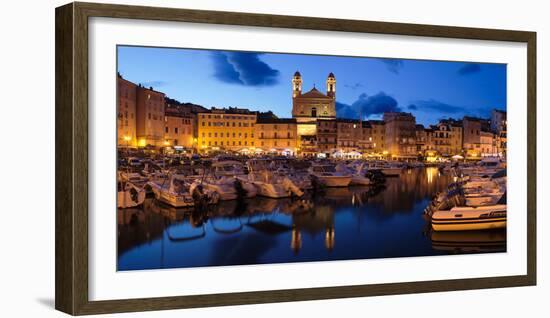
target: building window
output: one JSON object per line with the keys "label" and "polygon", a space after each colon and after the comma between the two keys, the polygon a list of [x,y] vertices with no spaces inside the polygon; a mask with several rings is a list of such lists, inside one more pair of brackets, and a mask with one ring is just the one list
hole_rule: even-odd
{"label": "building window", "polygon": [[178,127],[175,127],[174,129],[174,133],[177,134],[178,134]]}
{"label": "building window", "polygon": [[165,133],[168,133],[169,127],[166,126],[165,129]]}

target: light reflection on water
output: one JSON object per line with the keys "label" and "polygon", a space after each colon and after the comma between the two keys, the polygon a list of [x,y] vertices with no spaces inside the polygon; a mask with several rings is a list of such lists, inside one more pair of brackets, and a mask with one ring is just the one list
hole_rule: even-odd
{"label": "light reflection on water", "polygon": [[439,174],[437,168],[410,169],[399,177],[388,179],[384,188],[357,187],[343,188],[330,188],[318,193],[308,194],[304,199],[271,199],[257,197],[244,202],[226,201],[201,212],[185,209],[178,209],[161,204],[151,199],[147,199],[143,208],[118,210],[118,270],[126,270],[273,263],[396,257],[438,255],[453,253],[494,252],[505,251],[505,232],[443,233],[432,234],[422,212],[435,193],[443,189],[452,181],[452,177]]}

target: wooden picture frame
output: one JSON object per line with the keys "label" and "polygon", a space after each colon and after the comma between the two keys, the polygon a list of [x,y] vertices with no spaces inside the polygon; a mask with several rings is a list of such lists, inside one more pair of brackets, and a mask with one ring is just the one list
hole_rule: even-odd
{"label": "wooden picture frame", "polygon": [[[56,209],[55,232],[56,238],[55,307],[64,312],[75,315],[232,305],[401,294],[536,285],[536,33],[532,32],[364,21],[227,12],[223,12],[74,2],[56,9],[56,154]],[[449,38],[506,41],[527,43],[527,103],[528,107],[527,156],[528,185],[527,194],[527,275],[382,284],[233,293],[99,301],[90,301],[88,295],[89,278],[88,273],[88,61],[88,21],[89,17],[101,17],[171,21],[279,28],[287,28]]]}

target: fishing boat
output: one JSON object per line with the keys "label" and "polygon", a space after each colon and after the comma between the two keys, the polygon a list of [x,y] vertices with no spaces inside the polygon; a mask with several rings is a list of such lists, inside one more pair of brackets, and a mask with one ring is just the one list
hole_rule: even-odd
{"label": "fishing boat", "polygon": [[118,208],[129,208],[136,207],[142,205],[146,197],[146,193],[144,189],[133,184],[133,183],[126,181],[117,181],[117,204]]}
{"label": "fishing boat", "polygon": [[317,180],[321,184],[327,187],[346,187],[350,185],[352,177],[349,173],[345,172],[340,172],[336,171],[335,166],[331,164],[315,163],[309,168],[310,175]]}

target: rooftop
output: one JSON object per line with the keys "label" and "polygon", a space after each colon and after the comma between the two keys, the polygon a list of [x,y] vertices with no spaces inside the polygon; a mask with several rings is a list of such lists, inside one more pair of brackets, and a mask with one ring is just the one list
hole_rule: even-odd
{"label": "rooftop", "polygon": [[315,98],[328,99],[332,99],[332,98],[324,94],[318,90],[314,87],[311,90],[297,97],[298,98]]}
{"label": "rooftop", "polygon": [[296,124],[296,119],[292,118],[258,118],[256,122],[258,124]]}

